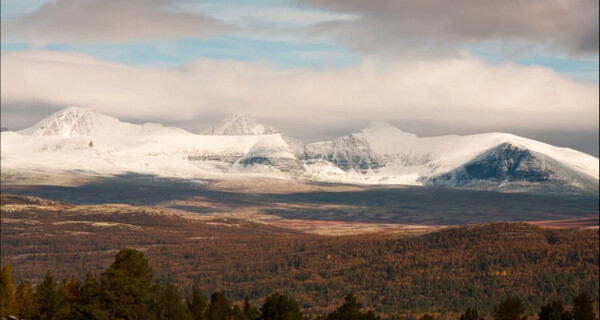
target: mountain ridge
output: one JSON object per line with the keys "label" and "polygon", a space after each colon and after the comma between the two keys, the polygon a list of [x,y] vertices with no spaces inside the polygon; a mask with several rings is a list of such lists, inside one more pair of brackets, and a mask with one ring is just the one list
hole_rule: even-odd
{"label": "mountain ridge", "polygon": [[[12,170],[23,170],[36,166],[50,170],[88,170],[103,174],[112,174],[116,172],[132,172],[200,178],[228,175],[262,175],[280,178],[349,183],[386,184],[405,184],[491,190],[511,192],[595,192],[598,188],[598,158],[571,149],[552,146],[541,142],[505,133],[489,133],[459,136],[420,137],[383,122],[372,122],[364,129],[333,140],[304,144],[275,127],[263,124],[251,115],[240,115],[227,118],[202,134],[194,134],[178,128],[149,123],[141,125],[124,122],[89,109],[70,107],[57,112],[26,129],[16,132],[8,131],[2,132],[2,160]],[[516,163],[517,166],[509,170],[503,167]]]}

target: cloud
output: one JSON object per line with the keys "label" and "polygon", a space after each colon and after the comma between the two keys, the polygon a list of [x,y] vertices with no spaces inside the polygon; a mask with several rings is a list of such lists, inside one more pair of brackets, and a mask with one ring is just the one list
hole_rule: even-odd
{"label": "cloud", "polygon": [[288,27],[304,27],[324,22],[353,20],[359,17],[355,15],[345,14],[340,14],[319,10],[301,8],[297,6],[271,5],[250,2],[246,3],[237,1],[232,3],[225,1],[212,3],[192,2],[175,3],[170,8],[176,12],[196,12],[209,15],[217,19],[242,28],[253,27],[277,28]]}
{"label": "cloud", "polygon": [[[598,130],[599,84],[583,84],[572,81],[550,69],[541,67],[526,67],[509,64],[490,66],[468,55],[438,60],[408,60],[382,65],[366,59],[358,66],[337,70],[323,70],[303,69],[281,70],[267,64],[203,59],[194,61],[175,69],[135,67],[102,61],[81,54],[44,51],[22,51],[3,54],[1,59],[2,109],[10,110],[25,105],[54,106],[76,106],[93,108],[112,116],[140,121],[156,121],[166,123],[203,123],[206,119],[238,113],[250,113],[270,123],[289,123],[313,131],[342,131],[368,120],[429,123],[458,128],[489,128],[508,127],[531,130]],[[40,119],[42,115],[32,115],[32,123]]]}
{"label": "cloud", "polygon": [[47,3],[32,13],[7,20],[2,22],[2,41],[11,41],[28,42],[41,46],[53,43],[82,42],[124,42],[166,39],[188,37],[206,37],[225,33],[231,31],[232,27],[199,13],[192,14],[165,10],[173,2],[168,0],[59,0],[55,2]]}
{"label": "cloud", "polygon": [[577,54],[598,53],[599,24],[598,16],[599,4],[598,0],[502,0],[498,1],[456,0],[450,2],[443,0],[388,0],[374,1],[352,0],[295,0],[299,3],[338,13],[361,15],[361,18],[354,21],[343,21],[324,23],[313,31],[318,34],[334,35],[337,39],[363,50],[387,50],[392,51],[408,47],[421,46],[427,48],[438,46],[442,44],[451,45],[492,40],[521,41],[531,41]]}

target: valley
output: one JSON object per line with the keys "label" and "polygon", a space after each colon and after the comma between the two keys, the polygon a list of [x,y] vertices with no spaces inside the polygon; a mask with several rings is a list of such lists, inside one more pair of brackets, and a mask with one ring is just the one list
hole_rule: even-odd
{"label": "valley", "polygon": [[306,314],[329,312],[348,292],[355,292],[369,309],[390,314],[409,312],[459,313],[467,307],[476,307],[486,313],[492,312],[489,308],[517,290],[531,310],[551,298],[558,298],[567,302],[576,292],[585,291],[598,301],[598,240],[597,218],[593,228],[544,228],[522,223],[494,223],[452,227],[397,230],[390,232],[372,232],[341,236],[334,233],[327,236],[307,233],[293,220],[283,227],[265,221],[221,216],[189,216],[178,210],[121,204],[77,205],[28,196],[13,196],[2,193],[1,199],[1,248],[3,264],[11,262],[16,280],[38,283],[49,269],[59,279],[73,275],[82,279],[88,271],[96,274],[108,267],[122,247],[134,248],[144,253],[160,281],[173,283],[185,292],[196,282],[200,282],[204,292],[222,291],[228,298],[238,302],[247,296],[257,305],[266,294],[278,292],[294,297]]}
{"label": "valley", "polygon": [[503,221],[534,221],[597,217],[599,212],[598,197],[589,195],[553,195],[530,193],[509,193],[413,186],[379,186],[320,183],[306,183],[277,179],[252,179],[196,180],[165,178],[147,175],[126,174],[109,177],[84,178],[71,180],[70,185],[22,184],[2,184],[2,193],[38,196],[47,199],[78,204],[101,204],[116,203],[159,207],[179,210],[191,215],[208,216],[223,216],[239,218],[297,220],[408,225],[443,226]]}

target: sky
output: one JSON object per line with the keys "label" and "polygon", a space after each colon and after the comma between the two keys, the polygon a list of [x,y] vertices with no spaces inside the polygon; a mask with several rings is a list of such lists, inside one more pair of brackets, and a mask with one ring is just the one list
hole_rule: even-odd
{"label": "sky", "polygon": [[179,0],[1,0],[1,125],[12,130],[22,129],[67,106],[90,108],[120,119],[137,123],[154,122],[177,126],[198,134],[230,114],[250,114],[306,142],[325,140],[360,130],[371,121],[385,121],[422,136],[492,132],[509,132],[598,156],[599,84],[599,24],[597,0],[456,0],[452,1],[432,0],[237,0],[205,1]]}

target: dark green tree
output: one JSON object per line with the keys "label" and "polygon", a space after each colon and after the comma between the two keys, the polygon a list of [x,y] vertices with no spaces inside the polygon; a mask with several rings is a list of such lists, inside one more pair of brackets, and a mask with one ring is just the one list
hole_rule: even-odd
{"label": "dark green tree", "polygon": [[375,314],[373,311],[369,310],[364,316],[363,319],[366,320],[381,320],[381,317]]}
{"label": "dark green tree", "polygon": [[464,313],[460,316],[460,320],[478,320],[482,319],[479,315],[479,313],[477,309],[473,308],[467,308]]}
{"label": "dark green tree", "polygon": [[429,314],[425,314],[418,319],[420,320],[434,320],[433,316]]}
{"label": "dark green tree", "polygon": [[256,320],[260,318],[260,313],[256,307],[250,303],[249,297],[245,297],[243,307],[243,312],[247,320]]}
{"label": "dark green tree", "polygon": [[210,302],[206,310],[206,320],[228,320],[231,314],[230,301],[220,292],[216,292],[211,295]]}
{"label": "dark green tree", "polygon": [[334,311],[328,315],[327,320],[361,320],[364,318],[364,314],[361,311],[362,307],[363,307],[361,303],[357,301],[357,297],[352,293],[347,295],[344,299],[344,303]]}
{"label": "dark green tree", "polygon": [[237,305],[235,305],[232,309],[230,319],[237,320],[247,320],[247,319],[244,313],[241,308]]}
{"label": "dark green tree", "polygon": [[573,308],[571,313],[574,320],[592,320],[596,319],[596,315],[594,309],[594,300],[590,298],[587,292],[582,292],[573,298]]}
{"label": "dark green tree", "polygon": [[495,320],[526,320],[527,316],[524,313],[526,309],[523,303],[520,298],[514,297],[509,297],[502,301],[501,303],[494,307],[492,314]]}
{"label": "dark green tree", "polygon": [[541,311],[538,314],[538,320],[569,320],[570,316],[569,312],[565,312],[563,305],[561,301],[555,300],[541,307]]}
{"label": "dark green tree", "polygon": [[63,310],[65,306],[65,296],[59,292],[57,282],[48,270],[44,279],[37,288],[36,293],[36,298],[39,308],[40,319],[55,319],[59,313],[64,318]]}
{"label": "dark green tree", "polygon": [[266,320],[302,320],[302,314],[296,301],[286,296],[277,293],[273,293],[265,299],[265,302],[261,308],[261,319]]}
{"label": "dark green tree", "polygon": [[190,320],[191,316],[183,300],[176,287],[172,284],[167,284],[164,289],[161,293],[159,303],[160,310],[160,314],[159,319],[172,320]]}
{"label": "dark green tree", "polygon": [[86,278],[79,291],[78,299],[73,312],[75,319],[108,319],[108,313],[106,310],[102,310],[100,296],[101,292],[100,288],[100,284],[92,274],[88,272]]}
{"label": "dark green tree", "polygon": [[70,279],[64,279],[60,284],[58,288],[59,294],[63,299],[62,300],[61,308],[57,314],[57,319],[66,319],[70,317],[74,313],[80,289],[79,283],[73,275]]}
{"label": "dark green tree", "polygon": [[107,310],[110,318],[115,319],[147,319],[152,317],[149,308],[151,300],[150,292],[153,275],[150,266],[142,253],[134,249],[123,248],[117,255],[114,263],[101,275],[100,290],[101,305]]}
{"label": "dark green tree", "polygon": [[192,291],[186,299],[186,304],[189,311],[193,320],[205,320],[206,299],[201,289],[199,284],[195,284],[192,289]]}

